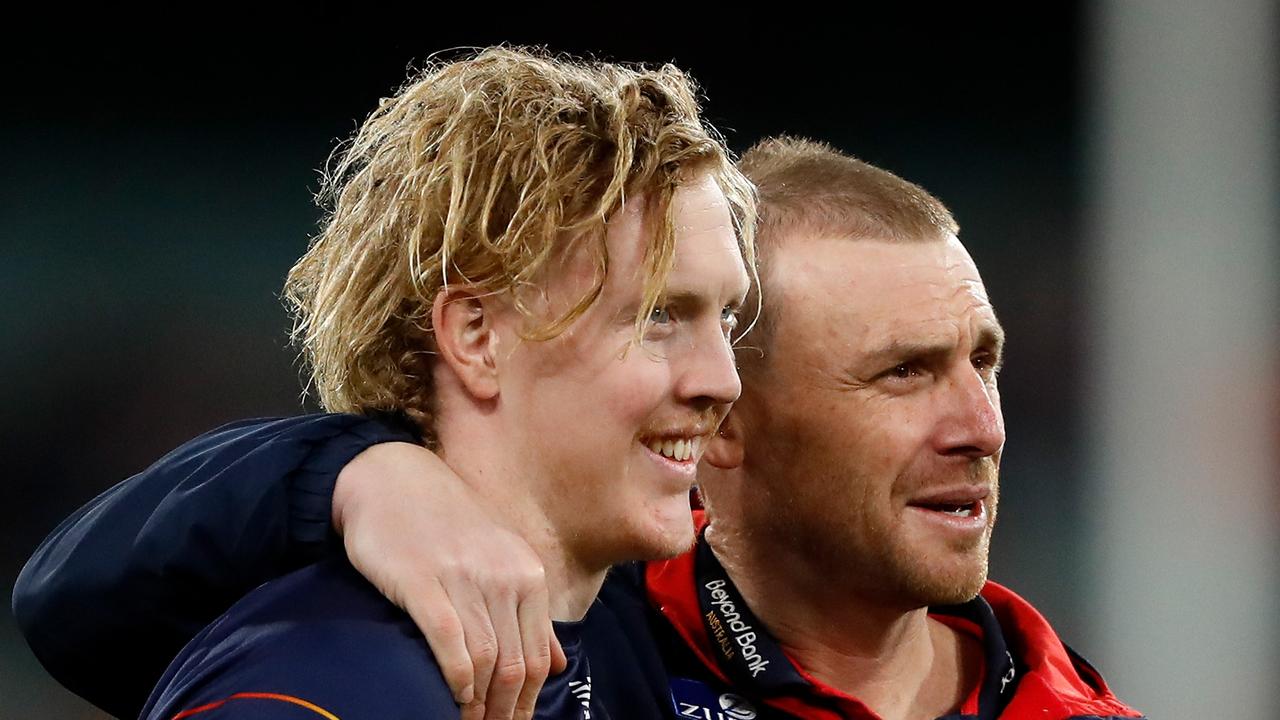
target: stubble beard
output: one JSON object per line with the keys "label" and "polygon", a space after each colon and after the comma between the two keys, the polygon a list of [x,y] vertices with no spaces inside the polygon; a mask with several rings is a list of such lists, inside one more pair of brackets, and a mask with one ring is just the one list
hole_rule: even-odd
{"label": "stubble beard", "polygon": [[[762,532],[779,546],[791,546],[792,554],[833,589],[905,611],[929,606],[959,604],[973,599],[985,584],[988,574],[989,541],[998,503],[996,465],[988,458],[976,462],[970,476],[985,483],[993,490],[987,501],[988,527],[978,540],[943,548],[921,547],[919,541],[905,536],[902,516],[889,517],[864,511],[871,499],[847,491],[851,487],[867,487],[874,479],[863,477],[810,476],[797,481],[817,484],[806,494],[784,492],[784,487],[769,488],[764,505],[768,508],[756,512],[757,534]],[[863,513],[855,510],[861,504]]]}

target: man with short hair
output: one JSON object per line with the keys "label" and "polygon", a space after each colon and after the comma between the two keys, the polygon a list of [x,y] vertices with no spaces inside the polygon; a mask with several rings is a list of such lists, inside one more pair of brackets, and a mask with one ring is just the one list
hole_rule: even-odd
{"label": "man with short hair", "polygon": [[[847,717],[931,718],[956,714],[991,715],[995,706],[1017,718],[1020,698],[1007,684],[1022,680],[1018,662],[1005,656],[1000,623],[992,623],[987,601],[975,598],[986,582],[988,544],[997,506],[999,457],[1005,438],[996,379],[1004,337],[972,260],[956,238],[957,226],[944,205],[914,185],[814,143],[772,140],[754,148],[740,164],[760,189],[763,316],[739,362],[745,390],[705,462],[698,482],[707,507],[706,550],[692,558],[650,564],[650,585],[666,605],[689,608],[672,614],[678,626],[732,682],[759,698],[795,679],[790,665],[803,669],[809,687],[776,705],[811,718],[826,706]],[[992,584],[987,591],[1013,613],[1030,610]],[[697,619],[682,587],[697,586]]]}
{"label": "man with short hair", "polygon": [[[821,144],[785,138],[763,142],[747,153],[739,164],[759,188],[762,316],[739,353],[744,393],[704,455],[698,482],[708,510],[695,514],[705,539],[694,550],[671,560],[648,562],[633,594],[648,607],[648,630],[663,659],[677,717],[932,718],[1050,718],[1141,717],[1116,699],[1096,672],[1066,648],[1042,617],[1015,594],[986,580],[988,544],[997,509],[999,456],[1005,439],[996,378],[1004,338],[976,268],[956,237],[957,227],[945,207],[918,187]],[[372,517],[404,517],[393,508],[373,504],[409,484],[401,473],[410,465],[442,491],[453,484],[441,467],[425,465],[409,446],[391,445],[377,462],[357,461],[341,471],[334,513],[357,505],[362,527],[373,528]],[[404,542],[368,529],[357,546],[389,548]],[[409,573],[400,573],[381,584],[398,594]]]}

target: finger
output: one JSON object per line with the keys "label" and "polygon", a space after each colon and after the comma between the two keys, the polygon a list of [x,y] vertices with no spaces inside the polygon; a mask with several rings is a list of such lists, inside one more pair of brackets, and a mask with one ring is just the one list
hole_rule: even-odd
{"label": "finger", "polygon": [[521,719],[532,718],[538,695],[553,666],[553,643],[560,659],[560,672],[567,665],[563,652],[554,634],[550,616],[548,592],[544,583],[538,583],[520,603],[518,613],[521,645],[525,662],[524,683],[516,702],[515,717]]}
{"label": "finger", "polygon": [[485,707],[484,703],[478,700],[476,700],[471,703],[460,706],[461,716],[461,720],[484,720]]}
{"label": "finger", "polygon": [[486,720],[511,720],[515,717],[516,705],[526,681],[526,662],[521,635],[518,594],[514,591],[502,592],[489,596],[489,617],[498,642],[498,655],[486,697]]}
{"label": "finger", "polygon": [[448,583],[445,589],[461,623],[465,642],[467,656],[474,684],[473,702],[486,706],[484,715],[488,716],[489,695],[499,648],[496,634],[490,618],[490,613],[485,599],[478,588],[469,580],[460,578],[455,582]]}
{"label": "finger", "polygon": [[438,582],[425,583],[423,588],[408,593],[405,599],[406,610],[425,637],[439,667],[456,701],[461,705],[471,703],[476,699],[475,686],[475,670],[466,640],[464,626],[447,592]]}
{"label": "finger", "polygon": [[567,669],[568,663],[567,657],[557,637],[553,633],[551,640],[551,665],[549,674],[553,675],[561,673]]}

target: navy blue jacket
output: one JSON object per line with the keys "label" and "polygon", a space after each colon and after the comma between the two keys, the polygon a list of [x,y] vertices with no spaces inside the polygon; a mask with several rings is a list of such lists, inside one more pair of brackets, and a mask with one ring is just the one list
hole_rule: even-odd
{"label": "navy blue jacket", "polygon": [[[161,458],[145,471],[104,492],[59,525],[40,546],[18,576],[13,595],[13,613],[38,660],[66,687],[115,716],[134,718],[171,659],[207,624],[258,585],[341,549],[330,528],[331,498],[337,471],[364,448],[379,442],[415,439],[413,433],[396,424],[347,415],[314,415],[270,421],[251,420],[228,425],[199,437]],[[126,648],[131,662],[101,662],[96,659],[116,657]]]}
{"label": "navy blue jacket", "polygon": [[[196,439],[97,499],[59,527],[26,565],[15,588],[14,609],[28,642],[49,671],[71,689],[118,716],[135,714],[167,663],[189,639],[259,583],[326,555],[342,556],[341,546],[329,529],[331,495],[338,471],[359,451],[376,442],[415,439],[396,419],[320,415],[230,425]],[[795,666],[746,606],[705,544],[675,560],[614,568],[580,628],[581,651],[590,658],[592,701],[613,718],[697,717],[706,720],[739,720],[746,717],[875,718],[859,701],[821,684]],[[977,636],[987,651],[983,681],[953,719],[1035,716],[1039,719],[1141,717],[1114,698],[1099,675],[1065,647],[1037,612],[1014,594],[991,583],[976,600],[959,607],[933,609],[934,616]],[[354,608],[386,625],[378,635],[401,637],[391,655],[430,674],[429,654],[407,618],[337,562],[267,584],[206,630],[173,663],[150,704],[176,714],[190,709],[189,701],[216,703],[248,690],[216,682],[216,659],[253,657],[236,649],[244,643],[277,652],[272,621],[276,595],[310,595],[340,580],[342,603],[319,602],[311,620],[368,623],[372,618],[343,613]],[[547,712],[560,712],[571,675],[548,683]],[[413,689],[413,703],[449,697],[435,671],[433,683]],[[140,664],[93,662],[126,644]],[[297,680],[299,692],[328,692],[306,678]],[[341,654],[364,652],[353,636]],[[200,693],[184,695],[192,678],[202,684]],[[256,697],[237,697],[237,704],[272,702]]]}
{"label": "navy blue jacket", "polygon": [[[267,719],[418,720],[422,718],[459,718],[459,712],[429,648],[408,616],[381,596],[344,560],[332,558],[259,586],[199,634],[170,665],[141,715],[148,720],[240,718]],[[536,718],[563,720],[600,720],[612,717],[598,696],[593,697],[591,671],[581,647],[581,623],[557,623],[555,629],[570,663],[566,671],[549,679],[540,693]]]}

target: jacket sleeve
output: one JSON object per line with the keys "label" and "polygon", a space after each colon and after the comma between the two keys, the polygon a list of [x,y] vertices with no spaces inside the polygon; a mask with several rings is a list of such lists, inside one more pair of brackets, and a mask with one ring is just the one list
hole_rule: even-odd
{"label": "jacket sleeve", "polygon": [[141,473],[106,491],[59,525],[37,550],[20,573],[13,595],[13,613],[32,650],[50,674],[74,692],[116,716],[136,716],[167,664],[199,631],[255,586],[342,548],[330,528],[331,495],[339,470],[369,445],[389,441],[417,441],[413,434],[390,419],[328,414],[282,419],[254,420],[227,425],[188,442]]}
{"label": "jacket sleeve", "polygon": [[316,564],[258,587],[202,631],[171,664],[153,692],[141,716],[145,720],[337,720],[409,720],[458,718],[459,711],[424,639],[408,616],[380,595],[343,558]]}

